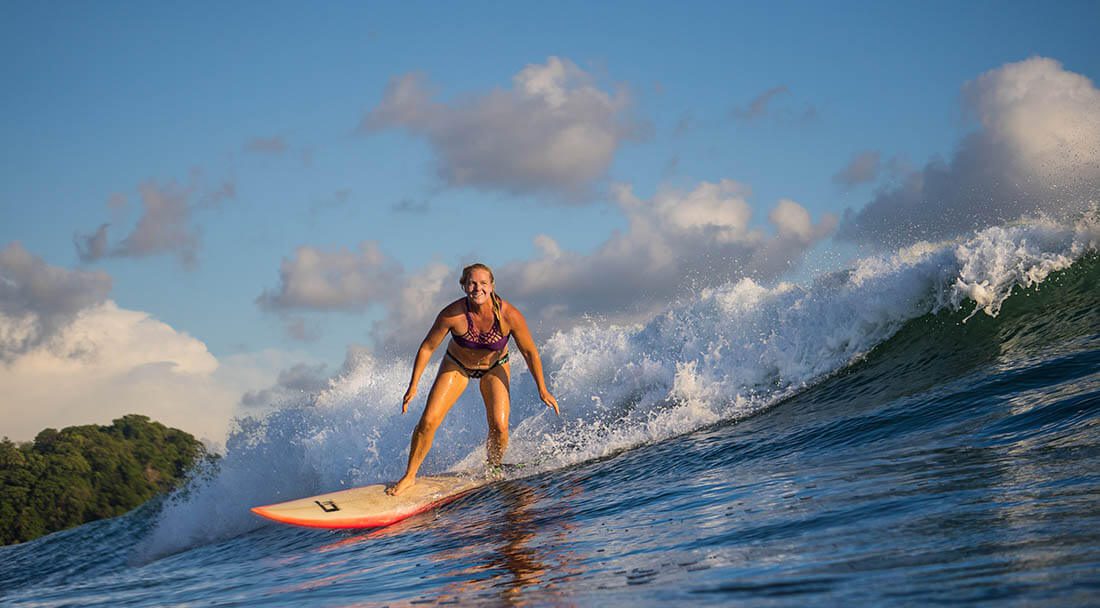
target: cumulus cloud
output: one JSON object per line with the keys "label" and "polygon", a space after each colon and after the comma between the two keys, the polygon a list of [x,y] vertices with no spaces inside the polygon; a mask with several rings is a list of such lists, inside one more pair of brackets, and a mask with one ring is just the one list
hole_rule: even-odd
{"label": "cumulus cloud", "polygon": [[246,392],[241,399],[241,405],[247,408],[256,408],[269,406],[292,400],[300,400],[303,395],[315,394],[329,387],[330,381],[327,365],[323,363],[317,364],[299,363],[279,372],[274,385],[264,389]]}
{"label": "cumulus cloud", "polygon": [[[255,302],[265,311],[286,314],[293,312],[363,312],[375,305],[388,311],[385,319],[375,323],[371,330],[377,345],[385,349],[397,345],[403,349],[413,338],[418,344],[427,330],[422,319],[433,319],[447,278],[455,280],[454,289],[459,297],[457,282],[449,267],[438,263],[430,264],[415,274],[408,275],[399,264],[384,254],[375,242],[362,242],[357,250],[341,249],[328,251],[306,246],[298,248],[293,258],[284,259],[280,272],[280,282],[277,288],[264,290]],[[299,333],[310,334],[305,319],[299,317],[288,321],[288,332],[293,338]]]}
{"label": "cumulus cloud", "polygon": [[117,247],[115,255],[122,257],[140,257],[169,252],[176,253],[185,264],[194,263],[197,244],[197,236],[190,226],[190,209],[188,203],[189,192],[172,184],[160,185],[153,183],[146,183],[141,188],[141,199],[143,213],[133,231],[121,240]]}
{"label": "cumulus cloud", "polygon": [[592,76],[568,60],[550,56],[545,64],[528,65],[514,76],[511,90],[495,90],[448,104],[435,100],[435,93],[421,74],[408,74],[390,81],[380,105],[369,112],[362,121],[361,130],[368,133],[388,128],[403,128],[428,140],[436,153],[440,177],[450,186],[467,186],[516,194],[549,194],[556,200],[577,202],[588,198],[595,184],[604,177],[620,145],[639,131],[626,114],[630,102],[624,93],[611,94],[597,87]]}
{"label": "cumulus cloud", "polygon": [[111,278],[103,272],[74,271],[51,265],[29,252],[17,241],[0,250],[0,362],[9,362],[19,355],[47,344],[82,311],[105,302],[112,286]]}
{"label": "cumulus cloud", "polygon": [[613,318],[648,315],[669,301],[692,291],[747,276],[763,279],[775,278],[800,261],[806,251],[835,228],[835,218],[828,215],[815,224],[806,210],[794,201],[782,200],[767,215],[773,229],[768,231],[751,226],[753,211],[748,202],[749,188],[729,179],[715,183],[703,182],[690,191],[665,190],[648,200],[639,199],[626,185],[617,187],[617,202],[630,223],[627,231],[611,237],[590,255],[566,252],[548,235],[535,240],[541,253],[537,259],[505,265],[498,273],[498,284],[535,316],[552,325],[566,324],[587,313]]}
{"label": "cumulus cloud", "polygon": [[[777,277],[799,262],[807,250],[834,230],[837,221],[831,215],[814,222],[806,208],[791,200],[780,200],[767,214],[770,229],[754,227],[748,188],[730,179],[714,183],[702,182],[690,191],[664,190],[649,200],[640,199],[626,186],[615,187],[615,201],[628,222],[628,229],[611,237],[590,254],[567,251],[550,235],[538,235],[533,242],[539,252],[533,259],[515,262],[494,268],[501,295],[521,306],[536,331],[545,332],[566,326],[589,314],[621,321],[646,317],[676,298],[703,288],[747,276],[763,280]],[[418,345],[441,306],[462,296],[457,281],[459,268],[440,263],[430,264],[414,275],[407,275],[372,246],[363,245],[363,252],[319,255],[311,248],[301,248],[296,259],[284,262],[282,286],[261,296],[258,302],[270,308],[293,305],[300,310],[363,310],[377,304],[386,312],[371,330],[376,347],[389,352],[405,352]],[[385,289],[361,289],[356,286],[372,283],[361,277],[373,277],[384,269],[390,272],[381,282]]]}
{"label": "cumulus cloud", "polygon": [[462,296],[458,282],[458,271],[442,263],[432,263],[413,275],[401,277],[400,288],[387,294],[387,298],[383,300],[387,313],[385,317],[373,325],[371,333],[375,343],[382,351],[403,354],[420,343],[442,305]]}
{"label": "cumulus cloud", "polygon": [[197,262],[198,234],[192,220],[193,213],[198,206],[218,206],[224,199],[236,196],[234,183],[226,181],[218,189],[205,195],[195,204],[191,199],[195,197],[195,186],[182,187],[171,182],[163,184],[147,182],[139,186],[142,214],[131,232],[113,246],[108,245],[108,234],[109,224],[102,224],[94,233],[74,235],[74,242],[79,258],[85,262],[94,262],[105,257],[145,257],[164,254],[176,255],[184,267],[193,267]]}
{"label": "cumulus cloud", "polygon": [[278,369],[289,364],[289,356],[279,353],[256,353],[232,356],[221,362],[210,353],[204,343],[153,318],[143,312],[123,309],[109,301],[85,309],[55,335],[49,348],[44,345],[22,353],[0,368],[0,386],[4,386],[4,398],[0,400],[1,434],[16,440],[30,440],[41,428],[104,423],[128,413],[140,413],[214,443],[224,442],[225,432],[239,411],[240,395],[251,389],[272,383]]}
{"label": "cumulus cloud", "polygon": [[881,162],[881,154],[877,151],[864,151],[856,154],[852,157],[847,165],[833,176],[833,182],[846,189],[850,189],[862,184],[874,181],[878,178]]}
{"label": "cumulus cloud", "polygon": [[331,251],[305,246],[298,248],[293,258],[283,260],[280,271],[280,283],[277,288],[264,291],[257,299],[257,305],[269,311],[315,310],[357,312],[365,309],[392,289],[402,271],[400,265],[384,254],[375,242],[362,242],[357,250],[343,248]]}
{"label": "cumulus cloud", "polygon": [[1100,91],[1085,77],[1066,70],[1055,60],[1038,57],[996,68],[965,84],[962,91],[965,110],[978,121],[978,129],[962,139],[950,161],[931,160],[922,170],[907,175],[900,183],[881,192],[861,210],[846,212],[839,236],[853,241],[896,245],[921,239],[935,240],[1038,213],[1064,218],[1087,208],[1100,186]]}
{"label": "cumulus cloud", "polygon": [[[241,393],[271,383],[278,369],[287,367],[292,357],[275,351],[237,355],[219,363],[202,342],[142,312],[123,309],[107,298],[112,280],[102,272],[73,271],[47,264],[15,242],[0,251],[0,387],[4,387],[0,407],[1,434],[17,440],[29,440],[43,428],[107,422],[127,413],[140,413],[216,442],[221,441],[236,411]],[[282,379],[287,386],[300,386],[300,381],[288,375]]]}

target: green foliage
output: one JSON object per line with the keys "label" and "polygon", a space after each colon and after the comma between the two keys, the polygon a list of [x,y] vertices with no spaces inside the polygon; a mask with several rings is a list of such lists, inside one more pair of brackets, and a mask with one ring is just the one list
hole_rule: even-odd
{"label": "green foliage", "polygon": [[5,437],[0,442],[0,544],[5,545],[29,540],[39,536],[99,519],[121,515],[160,493],[171,489],[181,482],[190,468],[207,455],[203,446],[189,434],[151,421],[145,415],[127,415],[106,426],[91,425],[42,430],[31,443],[15,444]]}

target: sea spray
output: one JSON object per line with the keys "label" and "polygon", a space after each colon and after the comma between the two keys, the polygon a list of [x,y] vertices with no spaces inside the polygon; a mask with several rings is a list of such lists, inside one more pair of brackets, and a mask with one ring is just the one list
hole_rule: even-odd
{"label": "sea spray", "polygon": [[[400,404],[409,376],[409,361],[402,360],[382,361],[361,348],[350,351],[344,367],[324,391],[285,404],[262,416],[237,419],[227,441],[225,454],[213,469],[194,475],[189,485],[165,504],[154,532],[138,545],[133,561],[140,563],[193,546],[229,538],[265,524],[248,510],[252,507],[345,488],[396,480],[405,470],[411,433],[435,374],[423,374],[418,397],[407,415],[400,415]],[[484,442],[487,426],[479,392],[470,388],[460,397],[436,435],[436,443],[421,469],[425,474],[454,468],[464,455],[470,457],[470,469],[484,462]],[[543,409],[520,357],[513,364],[513,417],[523,416]]]}
{"label": "sea spray", "polygon": [[1100,246],[1100,223],[1092,212],[1070,226],[1040,219],[984,230],[958,242],[918,243],[890,254],[859,259],[850,270],[823,275],[807,288],[784,283],[769,288],[747,279],[703,291],[692,301],[664,312],[645,325],[601,327],[592,322],[551,337],[543,351],[554,377],[554,389],[569,413],[569,423],[554,432],[544,419],[526,421],[513,432],[513,450],[548,467],[577,463],[691,431],[719,420],[733,420],[755,413],[851,364],[896,333],[905,323],[920,316],[967,307],[994,317],[1014,289],[1034,286]]}

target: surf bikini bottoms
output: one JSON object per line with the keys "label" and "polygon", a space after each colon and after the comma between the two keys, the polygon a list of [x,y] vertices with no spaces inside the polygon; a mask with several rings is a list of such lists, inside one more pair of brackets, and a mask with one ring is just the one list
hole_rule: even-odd
{"label": "surf bikini bottoms", "polygon": [[453,363],[459,367],[468,378],[480,378],[495,368],[508,362],[510,356],[507,353],[487,368],[473,369],[467,367],[448,351],[444,353]]}

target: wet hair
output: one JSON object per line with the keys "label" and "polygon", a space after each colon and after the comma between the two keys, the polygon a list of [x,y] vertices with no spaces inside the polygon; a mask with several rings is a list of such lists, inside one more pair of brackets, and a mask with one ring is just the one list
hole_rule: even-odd
{"label": "wet hair", "polygon": [[491,269],[487,265],[480,263],[475,263],[463,268],[459,282],[464,288],[470,279],[471,274],[475,270],[485,270],[490,276],[491,283],[495,283],[495,278]]}
{"label": "wet hair", "polygon": [[460,285],[465,288],[470,279],[471,275],[474,270],[484,270],[489,274],[491,283],[494,287],[492,294],[493,309],[494,315],[499,322],[501,318],[501,305],[502,300],[495,290],[495,278],[490,267],[482,263],[474,263],[463,268],[461,276],[459,280]]}

